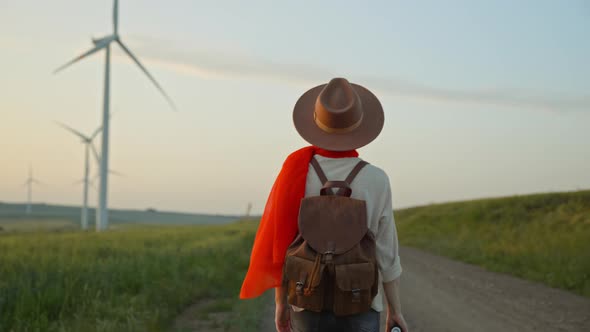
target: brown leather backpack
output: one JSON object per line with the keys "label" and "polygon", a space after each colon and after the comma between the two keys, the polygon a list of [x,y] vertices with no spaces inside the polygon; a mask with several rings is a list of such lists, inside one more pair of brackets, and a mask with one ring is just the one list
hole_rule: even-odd
{"label": "brown leather backpack", "polygon": [[[302,199],[298,220],[299,234],[287,250],[282,280],[288,289],[288,303],[314,312],[331,311],[338,316],[355,314],[368,311],[378,289],[378,273],[376,259],[376,246],[373,234],[368,230],[365,201],[351,198],[352,191],[350,185],[358,173],[367,163],[363,161],[359,162],[344,181],[328,181],[317,160],[313,157],[311,163],[323,184],[319,195]],[[340,189],[334,194],[336,188]]]}

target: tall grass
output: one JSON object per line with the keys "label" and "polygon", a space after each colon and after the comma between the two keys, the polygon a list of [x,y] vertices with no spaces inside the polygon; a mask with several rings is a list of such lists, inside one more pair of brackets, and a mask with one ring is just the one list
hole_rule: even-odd
{"label": "tall grass", "polygon": [[174,317],[188,305],[202,299],[226,298],[231,300],[230,306],[236,303],[237,294],[248,263],[250,249],[256,228],[255,223],[240,223],[232,225],[213,226],[137,227],[99,234],[78,232],[62,233],[29,233],[0,235],[0,331],[168,331]]}
{"label": "tall grass", "polygon": [[508,273],[521,277],[545,283],[550,286],[561,288],[590,297],[590,191],[582,191],[568,193],[544,194],[433,205],[402,210],[395,212],[400,240],[402,244],[421,248],[470,263],[481,265],[491,270]]}

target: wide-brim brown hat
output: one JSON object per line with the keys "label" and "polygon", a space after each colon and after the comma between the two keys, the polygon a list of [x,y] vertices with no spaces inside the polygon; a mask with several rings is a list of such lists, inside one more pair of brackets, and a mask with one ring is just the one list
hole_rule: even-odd
{"label": "wide-brim brown hat", "polygon": [[372,92],[360,85],[351,83],[343,78],[334,78],[328,83],[317,86],[304,93],[295,104],[293,115],[294,125],[301,137],[313,145],[330,151],[344,151],[356,149],[366,145],[373,141],[380,133],[384,124],[384,114],[382,106],[378,99]]}

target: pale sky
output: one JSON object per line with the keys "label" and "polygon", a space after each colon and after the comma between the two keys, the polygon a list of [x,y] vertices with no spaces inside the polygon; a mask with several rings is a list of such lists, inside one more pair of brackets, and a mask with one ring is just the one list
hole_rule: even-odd
{"label": "pale sky", "polygon": [[[120,0],[119,30],[123,40],[148,68],[179,107],[174,113],[151,83],[118,49],[114,52],[112,74],[111,168],[128,176],[110,179],[110,207],[241,214],[252,201],[255,214],[261,212],[272,184],[287,154],[308,144],[298,136],[291,122],[292,108],[303,91],[339,75],[373,90],[384,106],[386,123],[380,138],[359,151],[362,157],[390,174],[395,208],[463,199],[590,188],[590,2],[584,0],[460,1],[264,1]],[[92,46],[90,37],[101,37],[111,32],[112,0],[0,1],[0,201],[16,202],[26,200],[24,183],[31,162],[35,177],[47,184],[35,188],[33,201],[74,205],[80,204],[82,187],[71,184],[82,177],[84,150],[78,139],[54,124],[59,120],[88,134],[101,124],[104,53],[98,53],[55,76],[50,72]]]}

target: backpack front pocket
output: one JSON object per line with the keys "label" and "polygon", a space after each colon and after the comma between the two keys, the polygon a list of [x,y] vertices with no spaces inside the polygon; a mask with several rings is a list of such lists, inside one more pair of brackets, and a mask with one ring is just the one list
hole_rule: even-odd
{"label": "backpack front pocket", "polygon": [[376,269],[373,263],[368,262],[366,263],[351,264],[335,265],[335,279],[333,312],[338,316],[354,314],[369,311],[373,298],[372,289],[374,285]]}
{"label": "backpack front pocket", "polygon": [[318,260],[312,261],[295,256],[288,256],[285,262],[284,277],[288,287],[288,303],[297,307],[316,312],[321,312],[323,307],[324,293],[325,288],[323,284],[325,265]]}

